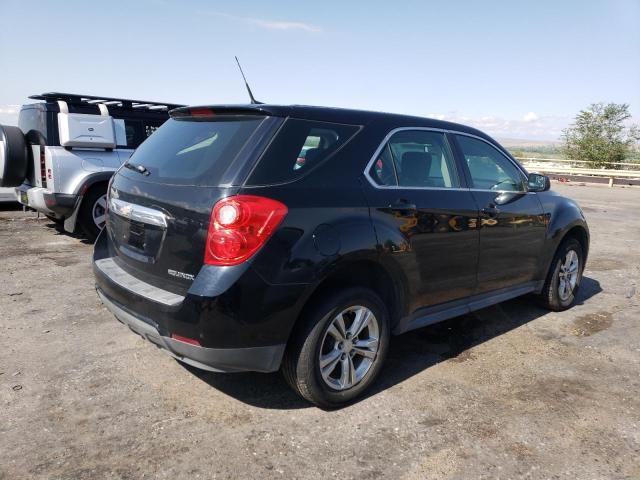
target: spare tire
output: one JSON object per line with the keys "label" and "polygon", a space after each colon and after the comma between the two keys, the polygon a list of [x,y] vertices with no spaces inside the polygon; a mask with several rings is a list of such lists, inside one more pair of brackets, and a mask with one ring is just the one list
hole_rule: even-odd
{"label": "spare tire", "polygon": [[28,165],[29,159],[26,140],[21,130],[17,127],[0,125],[0,187],[15,187],[22,184],[28,172]]}

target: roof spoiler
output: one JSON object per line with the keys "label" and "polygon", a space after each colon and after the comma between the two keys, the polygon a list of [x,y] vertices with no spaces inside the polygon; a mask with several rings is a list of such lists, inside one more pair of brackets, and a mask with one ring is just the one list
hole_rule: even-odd
{"label": "roof spoiler", "polygon": [[230,105],[208,106],[193,106],[178,108],[170,111],[171,118],[190,117],[213,117],[219,115],[274,116],[274,113],[267,107],[262,107],[263,104],[253,104],[249,105]]}

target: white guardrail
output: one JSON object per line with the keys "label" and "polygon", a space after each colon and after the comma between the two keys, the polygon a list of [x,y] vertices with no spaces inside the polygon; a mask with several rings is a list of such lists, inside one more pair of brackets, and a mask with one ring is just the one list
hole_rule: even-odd
{"label": "white guardrail", "polygon": [[[515,157],[530,171],[534,171],[556,177],[564,178],[571,177],[578,177],[583,181],[589,181],[589,176],[593,179],[602,179],[607,180],[611,188],[617,180],[620,183],[640,185],[640,164],[636,163],[616,163],[617,166],[627,167],[624,169],[600,168],[591,168],[581,166],[590,163],[583,160],[575,160],[551,158],[523,157]],[[629,169],[628,167],[634,167],[638,170]],[[613,165],[609,161],[608,165]]]}

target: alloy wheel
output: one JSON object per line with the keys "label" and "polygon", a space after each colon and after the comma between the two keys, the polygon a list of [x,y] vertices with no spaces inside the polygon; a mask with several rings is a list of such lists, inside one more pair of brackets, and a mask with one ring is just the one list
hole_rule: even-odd
{"label": "alloy wheel", "polygon": [[334,390],[345,390],[351,388],[361,382],[369,373],[378,353],[379,347],[379,335],[380,329],[378,321],[372,311],[363,306],[353,306],[344,310],[335,316],[324,335],[320,351],[319,359],[320,373],[325,383]]}
{"label": "alloy wheel", "polygon": [[560,269],[558,274],[559,278],[558,285],[558,294],[561,300],[565,301],[569,299],[576,287],[579,271],[579,258],[577,253],[573,250],[569,250],[561,261]]}
{"label": "alloy wheel", "polygon": [[106,219],[107,198],[106,194],[97,199],[92,207],[92,217],[96,227],[100,230],[104,228]]}

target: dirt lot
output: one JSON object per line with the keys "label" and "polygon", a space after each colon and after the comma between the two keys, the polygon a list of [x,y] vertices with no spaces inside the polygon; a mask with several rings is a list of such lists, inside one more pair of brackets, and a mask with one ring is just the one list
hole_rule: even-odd
{"label": "dirt lot", "polygon": [[279,374],[211,374],[188,369],[126,329],[103,308],[95,295],[90,264],[91,244],[57,232],[51,223],[28,212],[0,211],[0,478],[92,479],[97,478],[496,478],[640,478],[640,189],[556,185],[552,187],[580,201],[592,230],[592,248],[578,305],[565,313],[548,313],[527,299],[519,299],[393,339],[387,366],[373,392],[357,404],[330,413],[307,405],[288,389]]}

